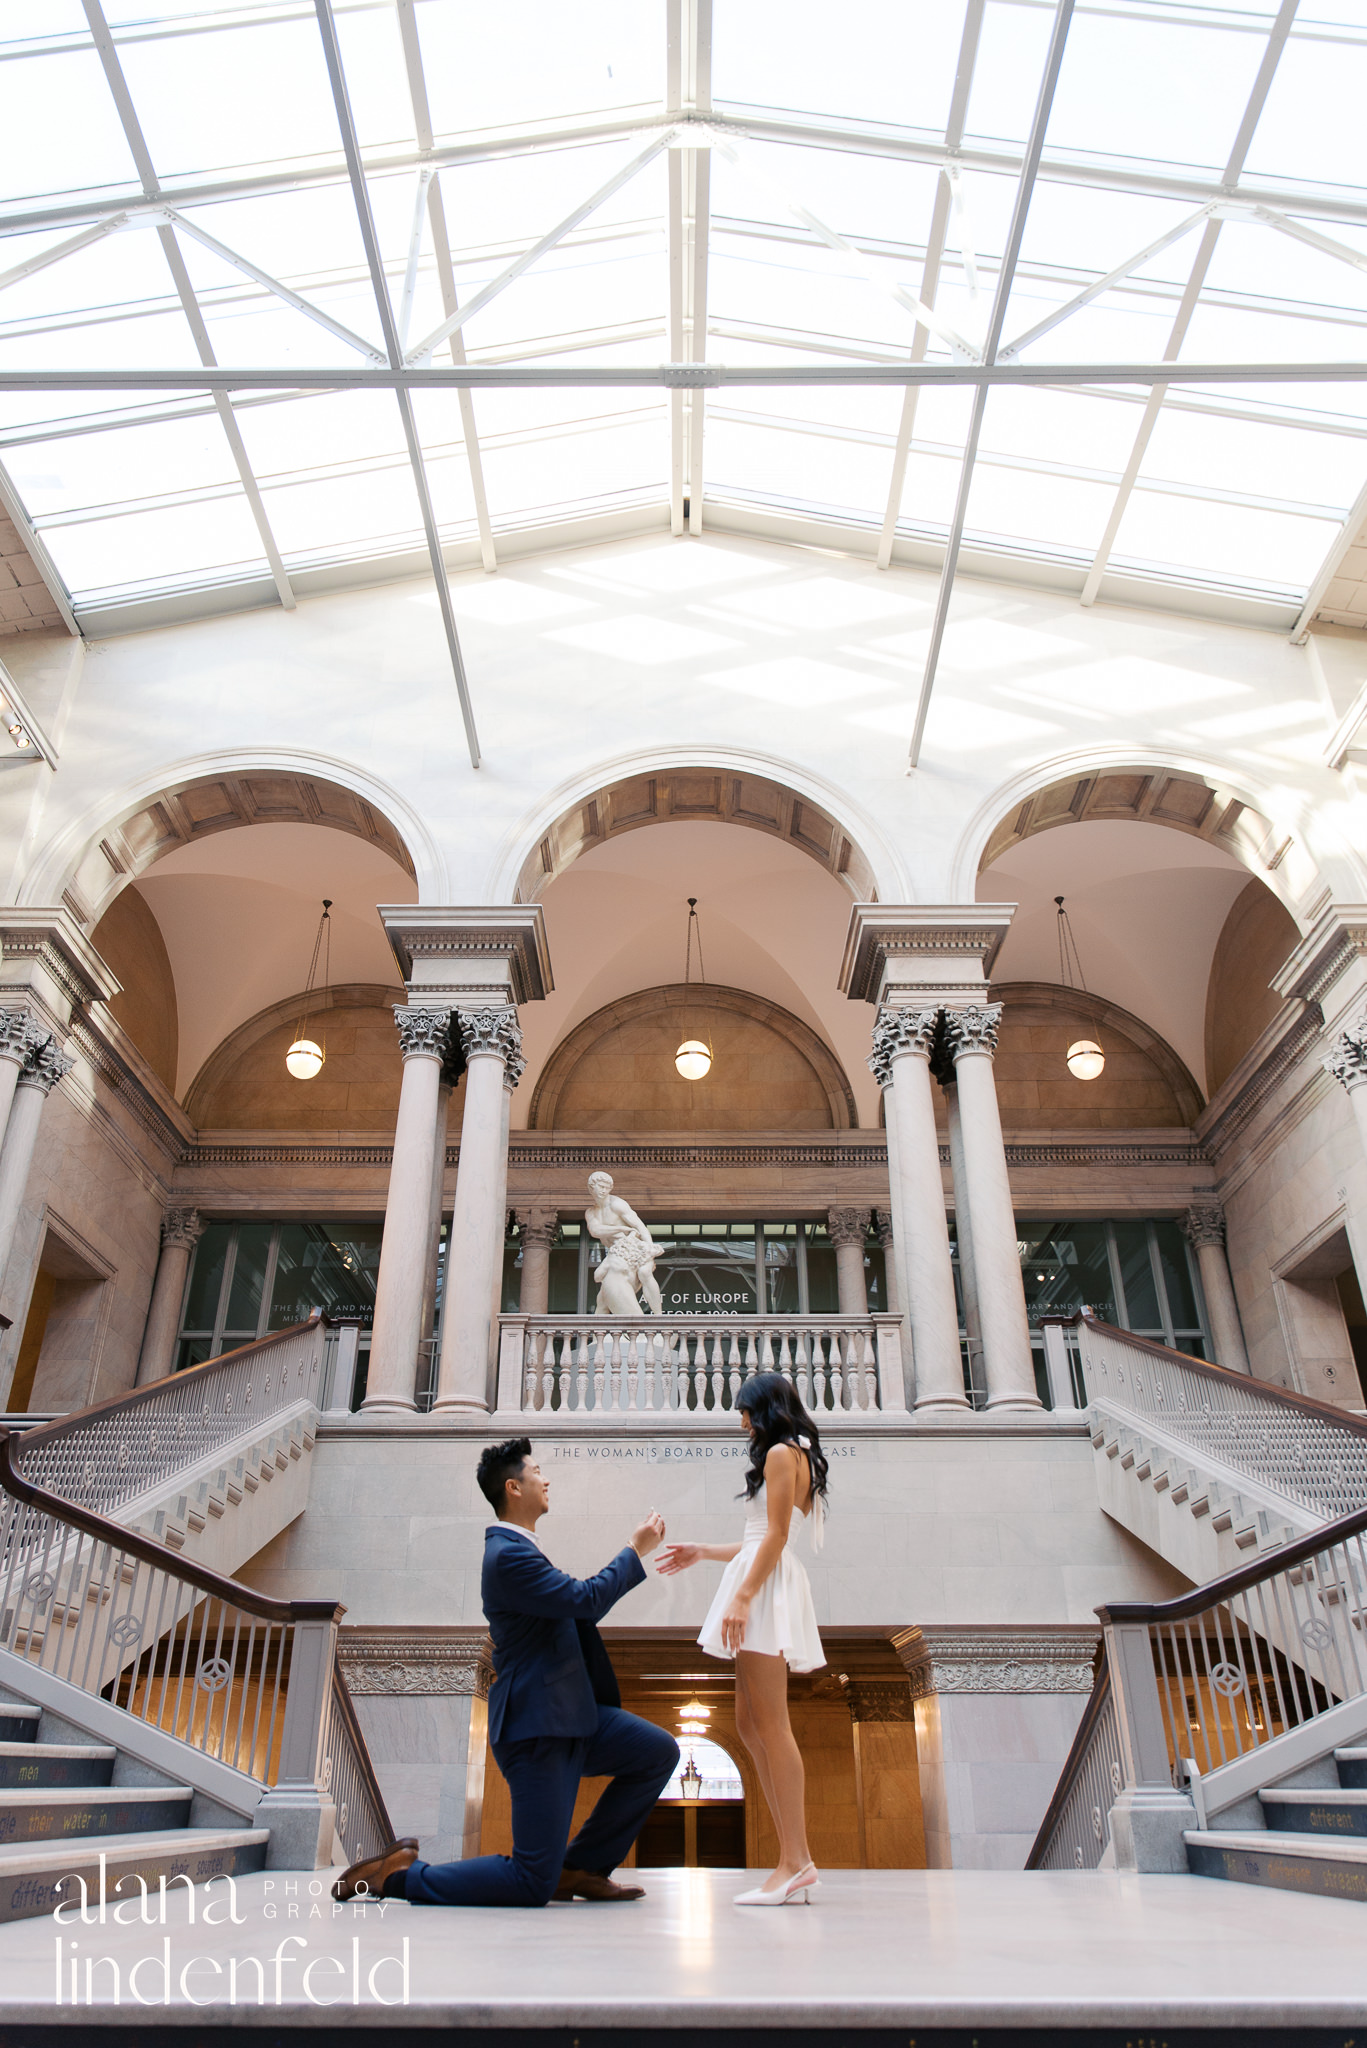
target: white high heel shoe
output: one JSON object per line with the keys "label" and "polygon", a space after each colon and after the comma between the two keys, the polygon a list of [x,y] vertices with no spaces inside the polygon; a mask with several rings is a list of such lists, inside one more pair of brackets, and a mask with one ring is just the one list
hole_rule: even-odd
{"label": "white high heel shoe", "polygon": [[733,1903],[742,1906],[776,1907],[785,1905],[798,1896],[805,1905],[810,1903],[810,1892],[821,1887],[815,1864],[809,1863],[784,1886],[773,1891],[754,1888],[734,1897]]}

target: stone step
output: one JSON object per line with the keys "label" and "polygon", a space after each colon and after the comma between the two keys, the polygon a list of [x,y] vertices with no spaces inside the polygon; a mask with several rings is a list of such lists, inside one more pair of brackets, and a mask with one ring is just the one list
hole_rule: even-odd
{"label": "stone step", "polygon": [[114,1746],[53,1744],[28,1740],[18,1741],[0,1740],[0,1789],[109,1786],[117,1753]]}
{"label": "stone step", "polygon": [[0,1732],[8,1740],[18,1742],[30,1742],[36,1740],[40,1718],[40,1708],[26,1704],[0,1703]]}
{"label": "stone step", "polygon": [[1367,1902],[1367,1842],[1272,1831],[1227,1832],[1192,1830],[1184,1834],[1189,1868],[1197,1875],[1320,1896]]}
{"label": "stone step", "polygon": [[[220,1876],[243,1876],[264,1869],[270,1831],[248,1828],[233,1830],[173,1828],[143,1833],[75,1836],[63,1842],[58,1853],[51,1844],[0,1849],[0,1923],[51,1914],[58,1905],[70,1905],[74,1918],[83,1900],[78,1878],[85,1882],[85,1899],[98,1911],[102,1872],[107,1911],[129,1899],[136,1903],[125,1919],[134,1918],[142,1893],[137,1877],[156,1898],[160,1879],[187,1876],[196,1885]],[[159,1914],[159,1905],[152,1905],[149,1914]],[[185,1889],[176,1884],[171,1895]]]}
{"label": "stone step", "polygon": [[1340,1783],[1346,1789],[1367,1789],[1367,1747],[1344,1747],[1334,1752]]}
{"label": "stone step", "polygon": [[1367,1789],[1278,1788],[1260,1790],[1259,1799],[1265,1811],[1269,1830],[1313,1836],[1367,1837]]}
{"label": "stone step", "polygon": [[0,1843],[8,1847],[26,1843],[59,1842],[90,1836],[123,1835],[184,1829],[192,1796],[190,1788],[108,1787],[89,1790],[62,1788],[0,1791]]}

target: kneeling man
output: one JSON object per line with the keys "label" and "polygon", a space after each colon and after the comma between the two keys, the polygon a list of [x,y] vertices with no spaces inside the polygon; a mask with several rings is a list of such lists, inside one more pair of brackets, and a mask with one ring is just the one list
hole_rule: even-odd
{"label": "kneeling man", "polygon": [[[534,1530],[549,1506],[549,1485],[532,1459],[529,1438],[487,1447],[480,1459],[477,1482],[499,1518],[486,1532],[481,1599],[492,1637],[495,1677],[489,1700],[489,1737],[494,1757],[511,1790],[513,1856],[486,1856],[436,1866],[419,1861],[414,1841],[393,1844],[382,1856],[352,1865],[332,1888],[335,1899],[382,1894],[419,1904],[539,1906],[555,1899],[627,1900],[643,1896],[642,1887],[615,1884],[612,1877],[679,1762],[679,1747],[666,1731],[622,1709],[615,1675],[595,1623],[646,1575],[642,1561],[664,1538],[664,1522],[653,1512],[616,1556],[593,1578],[575,1581],[545,1558]],[[612,1779],[572,1843],[569,1834],[580,1778],[603,1775]]]}

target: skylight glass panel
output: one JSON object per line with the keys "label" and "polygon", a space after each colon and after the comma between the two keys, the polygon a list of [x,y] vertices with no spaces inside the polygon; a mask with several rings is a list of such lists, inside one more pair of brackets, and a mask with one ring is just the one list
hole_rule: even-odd
{"label": "skylight glass panel", "polygon": [[1227,162],[1266,47],[1266,34],[1154,19],[1147,9],[1128,18],[1122,10],[1110,7],[1095,13],[1079,9],[1071,24],[1048,129],[1048,148],[1216,168]]}
{"label": "skylight glass panel", "polygon": [[353,9],[337,8],[335,18],[352,115],[362,150],[372,150],[413,145],[416,139],[412,102],[396,10],[388,7]]}
{"label": "skylight glass panel", "polygon": [[156,584],[241,576],[265,566],[260,540],[241,486],[227,487],[214,499],[44,527],[43,539],[70,591],[86,598]]}
{"label": "skylight glass panel", "polygon": [[653,499],[663,505],[668,493],[668,438],[663,409],[651,408],[643,417],[640,413],[606,424],[574,422],[533,437],[500,437],[495,416],[490,435],[480,441],[490,514],[512,524],[579,518],[591,511]]}
{"label": "skylight glass panel", "polygon": [[139,191],[135,168],[96,53],[90,48],[45,55],[9,56],[0,66],[0,91],[5,107],[0,123],[0,188],[9,200],[73,190],[130,184]]}
{"label": "skylight glass panel", "polygon": [[1367,102],[1367,9],[1353,8],[1358,36],[1323,42],[1291,37],[1285,49],[1247,156],[1248,178],[1273,177],[1359,187],[1363,181],[1363,110]]}
{"label": "skylight glass panel", "polygon": [[835,15],[825,0],[787,0],[779,12],[770,0],[714,0],[712,82],[714,99],[820,113],[824,116],[943,131],[947,121],[964,18],[963,0],[848,0]]}
{"label": "skylight glass panel", "polygon": [[965,539],[971,546],[973,539],[1022,548],[1091,555],[1099,543],[1114,502],[1114,485],[1009,466],[988,450],[981,451],[975,467],[967,512]]}
{"label": "skylight glass panel", "polygon": [[564,0],[503,0],[494,8],[475,0],[419,0],[416,15],[434,128],[441,135],[540,122],[551,125],[579,115],[662,102],[665,83],[665,0],[593,0],[593,5],[567,6]]}
{"label": "skylight glass panel", "polygon": [[305,18],[233,26],[188,37],[119,41],[119,57],[152,160],[162,180],[246,165],[338,153],[340,142],[319,32],[310,12]]}
{"label": "skylight glass panel", "polygon": [[316,476],[279,481],[262,478],[263,497],[277,544],[286,557],[321,556],[365,550],[381,555],[398,547],[422,548],[423,529],[412,473],[405,454],[397,451],[388,459],[377,458],[356,469],[342,462]]}
{"label": "skylight glass panel", "polygon": [[748,418],[728,406],[714,409],[704,446],[710,489],[721,498],[750,503],[769,502],[784,510],[851,517],[866,525],[882,518],[890,481],[890,450],[857,440],[795,431],[775,419]]}
{"label": "skylight glass panel", "polygon": [[141,500],[185,495],[237,485],[237,472],[217,415],[151,426],[139,426],[27,446],[11,458],[11,471],[36,522]]}
{"label": "skylight glass panel", "polygon": [[1292,596],[1309,584],[1335,535],[1336,527],[1325,521],[1177,496],[1154,489],[1134,492],[1120,525],[1111,559],[1112,566],[1156,569],[1176,578],[1218,579],[1250,590],[1260,585]]}
{"label": "skylight glass panel", "polygon": [[1032,123],[1052,26],[1052,10],[1016,5],[1013,0],[988,0],[967,108],[966,131],[971,136],[1024,142]]}

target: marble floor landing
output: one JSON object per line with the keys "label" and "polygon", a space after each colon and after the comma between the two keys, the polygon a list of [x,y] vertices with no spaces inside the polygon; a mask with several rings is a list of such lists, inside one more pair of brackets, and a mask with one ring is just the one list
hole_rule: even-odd
{"label": "marble floor landing", "polygon": [[[829,2031],[828,2038],[931,2043],[980,2035],[980,2048],[1027,2028],[1043,2041],[1073,2029],[1096,2040],[1177,2039],[1174,2028],[1247,2041],[1260,2029],[1297,2031],[1295,2039],[1367,2043],[1367,1911],[1361,1905],[1184,1876],[962,1872],[832,1872],[811,1906],[763,1912],[733,1907],[741,1873],[649,1870],[647,1900],[628,1906],[555,1905],[541,1912],[332,1905],[321,1874],[264,1873],[236,1881],[236,1924],[205,1924],[206,1894],[196,1892],[194,1924],[178,1888],[162,1922],[156,1894],[148,1903],[153,1925],[102,1924],[29,1919],[0,1927],[0,2040],[14,2042],[61,2024],[92,2040],[128,2025],[148,2036],[212,2025],[345,2028],[359,2039],[377,2029],[552,2030],[539,2038],[581,2048],[573,2028],[612,2029],[620,2042],[665,2030],[700,2043],[716,2028],[738,2044],[749,2031]],[[227,1922],[228,1900],[208,1906],[212,1922]],[[61,2004],[57,2003],[57,1943],[63,1954]]]}

